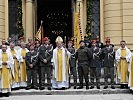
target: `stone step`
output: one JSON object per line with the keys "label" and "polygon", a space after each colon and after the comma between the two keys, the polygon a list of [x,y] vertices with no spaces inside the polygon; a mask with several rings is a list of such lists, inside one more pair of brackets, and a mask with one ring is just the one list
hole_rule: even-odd
{"label": "stone step", "polygon": [[42,90],[36,90],[32,89],[28,90],[23,89],[17,90],[11,92],[11,96],[15,96],[26,95],[88,95],[92,94],[90,95],[95,94],[128,94],[132,92],[128,89],[122,89],[118,88],[114,89],[109,88],[107,89],[103,89],[103,87],[100,89],[95,89],[97,88],[86,90],[84,86],[84,89],[73,89],[73,87],[69,88],[71,89],[61,90],[46,90],[48,89]]}

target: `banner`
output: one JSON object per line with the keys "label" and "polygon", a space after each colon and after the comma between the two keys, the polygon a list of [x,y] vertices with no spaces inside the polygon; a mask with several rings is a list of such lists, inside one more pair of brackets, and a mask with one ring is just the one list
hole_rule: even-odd
{"label": "banner", "polygon": [[75,18],[74,23],[74,45],[75,49],[78,49],[79,47],[79,43],[81,40],[80,27],[80,23],[79,19],[80,15],[79,13],[75,13],[75,17],[74,20]]}
{"label": "banner", "polygon": [[41,43],[43,36],[44,38],[43,33],[43,21],[41,21],[41,24],[36,34],[35,35],[35,39],[39,40]]}

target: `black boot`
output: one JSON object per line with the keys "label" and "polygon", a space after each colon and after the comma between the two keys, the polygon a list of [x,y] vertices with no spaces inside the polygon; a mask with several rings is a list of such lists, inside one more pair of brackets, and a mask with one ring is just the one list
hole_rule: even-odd
{"label": "black boot", "polygon": [[104,89],[107,89],[108,87],[109,86],[104,86]]}
{"label": "black boot", "polygon": [[91,89],[93,89],[94,88],[93,84],[90,88]]}
{"label": "black boot", "polygon": [[79,88],[78,86],[77,89],[83,89],[83,84],[80,84]]}
{"label": "black boot", "polygon": [[31,85],[28,85],[26,88],[26,90],[28,90],[32,88]]}
{"label": "black boot", "polygon": [[51,90],[51,87],[46,88],[49,90]]}
{"label": "black boot", "polygon": [[100,89],[100,86],[97,86],[97,89]]}
{"label": "black boot", "polygon": [[74,80],[74,89],[77,89],[77,81]]}
{"label": "black boot", "polygon": [[88,81],[86,84],[86,90],[90,89],[89,88]]}
{"label": "black boot", "polygon": [[115,89],[114,85],[111,85],[111,88],[114,89]]}

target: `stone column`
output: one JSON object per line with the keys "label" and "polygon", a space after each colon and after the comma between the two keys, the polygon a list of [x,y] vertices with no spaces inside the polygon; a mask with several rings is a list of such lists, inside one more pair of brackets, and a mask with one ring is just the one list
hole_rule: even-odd
{"label": "stone column", "polygon": [[103,11],[104,7],[103,5],[104,1],[102,0],[100,0],[100,40],[103,44],[105,42],[104,39],[104,9]]}
{"label": "stone column", "polygon": [[29,37],[33,38],[33,1],[31,0],[26,0],[26,34],[25,32],[26,36],[25,40],[26,38],[26,42],[27,41]]}
{"label": "stone column", "polygon": [[1,45],[1,41],[4,37],[5,39],[5,0],[0,0],[0,43]]}
{"label": "stone column", "polygon": [[6,38],[6,41],[9,36],[9,24],[8,21],[9,23],[8,18],[8,13],[9,15],[8,10],[8,0],[5,0],[5,40]]}
{"label": "stone column", "polygon": [[[26,33],[26,0],[22,0],[22,14],[23,12],[22,17],[22,21],[23,25],[24,33]],[[24,34],[24,37],[26,37],[26,34]]]}

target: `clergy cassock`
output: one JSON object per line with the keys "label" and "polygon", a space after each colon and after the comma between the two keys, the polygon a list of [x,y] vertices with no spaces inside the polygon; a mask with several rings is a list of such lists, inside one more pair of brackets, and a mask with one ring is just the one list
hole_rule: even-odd
{"label": "clergy cassock", "polygon": [[[117,74],[118,80],[117,78],[117,83],[126,84],[128,84],[129,77],[128,74],[129,76],[128,69],[130,65],[131,59],[131,54],[130,50],[126,47],[124,48],[120,48],[116,51],[115,60],[116,58],[117,68]],[[126,58],[127,59],[121,59],[122,56]]]}
{"label": "clergy cassock", "polygon": [[52,87],[56,89],[64,88],[68,88],[69,86],[69,80],[68,82],[69,78],[69,59],[70,55],[69,51],[66,51],[64,47],[63,49],[63,47],[59,49],[58,47],[54,49],[53,52],[53,68],[54,66],[53,74]]}
{"label": "clergy cassock", "polygon": [[[12,78],[13,75],[14,77],[14,67],[13,69],[14,65],[14,62],[12,56],[9,52],[2,52],[1,50],[0,55],[0,92],[5,93],[11,92]],[[2,64],[2,62],[6,62],[8,64],[6,65]]]}
{"label": "clergy cassock", "polygon": [[132,52],[132,56],[130,65],[128,69],[129,73],[129,80],[128,85],[131,90],[133,90],[133,54]]}
{"label": "clergy cassock", "polygon": [[19,87],[20,81],[20,67],[19,63],[20,57],[18,53],[15,49],[11,50],[10,47],[7,51],[11,53],[14,61],[14,77],[12,79],[13,85],[12,83],[12,88],[16,88]]}
{"label": "clergy cassock", "polygon": [[26,66],[25,57],[27,52],[29,52],[29,50],[27,48],[23,49],[22,48],[18,50],[20,51],[18,52],[20,55],[20,87],[26,87],[27,85],[27,81],[26,83],[27,79]]}

